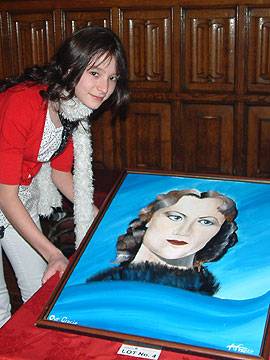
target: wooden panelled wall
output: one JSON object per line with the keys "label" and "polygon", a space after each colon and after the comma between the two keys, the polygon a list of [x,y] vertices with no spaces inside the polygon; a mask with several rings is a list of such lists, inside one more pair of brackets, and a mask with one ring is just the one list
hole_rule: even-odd
{"label": "wooden panelled wall", "polygon": [[96,24],[112,28],[123,41],[128,56],[131,101],[126,120],[118,120],[113,124],[109,112],[93,123],[94,159],[95,166],[100,168],[119,169],[126,168],[176,170],[188,172],[246,176],[261,178],[270,177],[270,1],[218,1],[126,0],[26,1],[1,1],[0,5],[0,29],[1,33],[0,56],[0,77],[16,74],[34,63],[46,63],[62,40],[76,29],[87,25]]}

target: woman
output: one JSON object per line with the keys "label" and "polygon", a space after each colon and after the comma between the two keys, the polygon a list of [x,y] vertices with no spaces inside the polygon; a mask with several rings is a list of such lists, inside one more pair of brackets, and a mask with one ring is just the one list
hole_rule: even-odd
{"label": "woman", "polygon": [[[45,282],[56,272],[63,273],[68,262],[61,252],[41,233],[38,215],[49,215],[52,208],[61,205],[61,197],[58,190],[74,203],[76,246],[78,246],[97,211],[93,204],[93,194],[91,160],[92,151],[89,130],[91,116],[111,107],[114,114],[127,102],[127,69],[124,51],[119,39],[111,30],[100,27],[87,27],[76,32],[62,44],[48,66],[28,68],[20,77],[0,82],[0,159],[0,206],[1,246],[10,260],[16,275],[24,302]],[[4,324],[10,316],[10,304],[1,264],[0,277],[0,325]],[[73,147],[74,149],[74,177],[71,172],[73,164]]]}
{"label": "woman", "polygon": [[141,210],[139,217],[130,223],[126,233],[118,238],[117,245],[117,261],[121,265],[89,280],[110,279],[135,280],[146,281],[179,287],[212,295],[218,290],[219,285],[213,275],[202,265],[206,262],[215,261],[221,258],[237,241],[235,218],[237,214],[236,206],[233,200],[217,192],[212,191],[202,192],[195,190],[185,190],[179,191],[175,190],[168,193],[159,195],[157,199]]}

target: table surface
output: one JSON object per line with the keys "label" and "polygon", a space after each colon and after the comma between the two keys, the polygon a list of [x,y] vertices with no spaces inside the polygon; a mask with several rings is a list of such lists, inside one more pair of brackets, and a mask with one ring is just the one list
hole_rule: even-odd
{"label": "table surface", "polygon": [[[2,327],[0,337],[0,360],[14,359],[55,360],[80,360],[121,360],[136,359],[133,357],[117,354],[122,342],[84,335],[75,334],[53,329],[48,329],[36,327],[35,323],[38,319],[58,282],[60,277],[56,274],[26,303],[20,308],[6,324]],[[162,349],[159,360],[205,360],[208,358],[204,357]]]}
{"label": "table surface", "polygon": [[[53,329],[40,328],[35,325],[59,280],[58,273],[45,284],[41,288],[28,302],[24,304],[0,330],[0,360],[31,360],[100,360],[124,360],[135,359],[135,357],[116,354],[123,343],[119,341],[105,339],[93,336],[75,334]],[[207,360],[211,358],[208,357],[195,355],[162,349],[159,360]],[[107,193],[113,179],[109,176],[110,183],[101,194],[102,202]],[[216,355],[213,359],[217,359]]]}

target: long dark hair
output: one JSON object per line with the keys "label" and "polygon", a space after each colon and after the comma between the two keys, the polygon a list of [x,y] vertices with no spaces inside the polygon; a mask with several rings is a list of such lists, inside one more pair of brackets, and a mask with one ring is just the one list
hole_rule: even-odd
{"label": "long dark hair", "polygon": [[116,69],[119,76],[114,93],[102,105],[98,111],[105,110],[110,107],[115,113],[126,104],[128,99],[127,75],[127,63],[124,49],[118,36],[108,28],[93,26],[89,26],[78,30],[63,42],[51,60],[49,64],[42,66],[35,66],[25,69],[22,75],[4,80],[0,82],[0,92],[1,92],[12,86],[21,82],[29,82],[33,84],[43,84],[48,85],[47,89],[41,91],[41,96],[45,99],[58,103],[61,99],[69,99],[74,96],[75,88],[87,66],[92,65],[106,53],[106,58],[114,57],[116,61]]}

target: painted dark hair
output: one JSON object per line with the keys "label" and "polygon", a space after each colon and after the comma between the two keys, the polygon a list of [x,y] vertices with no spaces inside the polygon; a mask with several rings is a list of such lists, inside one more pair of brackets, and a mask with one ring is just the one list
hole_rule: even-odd
{"label": "painted dark hair", "polygon": [[[105,101],[100,108],[104,110],[110,107],[116,112],[120,108],[126,104],[128,99],[127,78],[127,63],[124,49],[118,36],[109,29],[103,27],[93,26],[89,26],[78,30],[62,43],[49,64],[44,66],[34,66],[25,70],[21,76],[16,77],[0,82],[0,92],[18,83],[28,81],[32,83],[39,83],[48,85],[48,89],[41,92],[41,96],[46,99],[57,102],[62,99],[69,99],[74,96],[75,88],[87,66],[97,64],[99,59],[106,53],[106,59],[114,57],[116,62],[116,70],[119,77],[114,91],[110,98]],[[67,92],[67,96],[62,95],[64,90]]]}
{"label": "painted dark hair", "polygon": [[206,198],[217,198],[222,200],[222,204],[217,210],[224,215],[225,220],[217,234],[200,250],[195,254],[194,261],[194,267],[199,269],[204,262],[208,262],[215,261],[223,257],[230,247],[234,246],[238,240],[236,234],[237,226],[235,220],[237,214],[237,210],[235,202],[226,196],[214,191],[200,192],[196,190],[175,190],[167,193],[158,195],[156,199],[140,211],[139,216],[130,223],[126,233],[119,236],[117,243],[117,261],[121,263],[129,263],[134,259],[143,241],[144,235],[147,229],[146,225],[150,220],[155,212],[160,209],[175,204],[178,200],[184,196],[193,196],[201,199]]}

